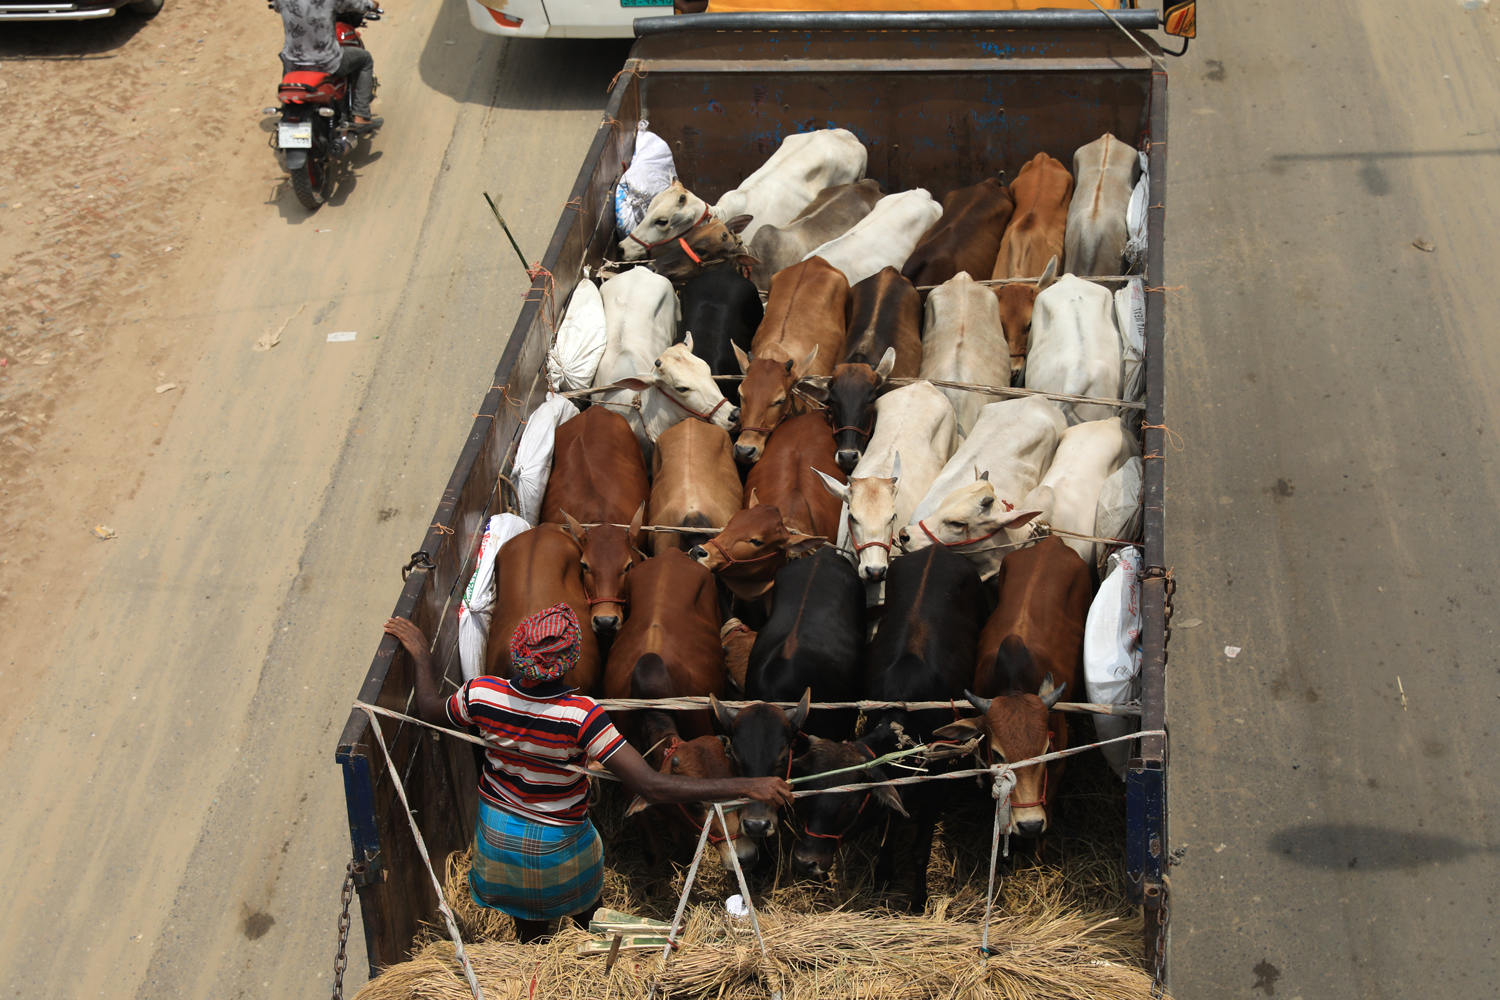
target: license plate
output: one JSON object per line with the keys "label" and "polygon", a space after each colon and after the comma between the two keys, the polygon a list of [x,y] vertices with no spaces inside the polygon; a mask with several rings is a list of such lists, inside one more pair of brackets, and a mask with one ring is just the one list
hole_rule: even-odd
{"label": "license plate", "polygon": [[278,128],[278,147],[283,148],[312,148],[312,122],[304,123],[279,123]]}
{"label": "license plate", "polygon": [[622,8],[645,7],[673,7],[673,0],[620,0],[620,5]]}

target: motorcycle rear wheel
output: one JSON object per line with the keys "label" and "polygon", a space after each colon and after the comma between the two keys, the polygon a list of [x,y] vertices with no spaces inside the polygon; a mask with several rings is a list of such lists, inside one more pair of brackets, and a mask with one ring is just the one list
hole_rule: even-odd
{"label": "motorcycle rear wheel", "polygon": [[332,159],[309,155],[305,167],[291,172],[291,185],[300,204],[310,212],[318,210],[327,200],[332,190]]}

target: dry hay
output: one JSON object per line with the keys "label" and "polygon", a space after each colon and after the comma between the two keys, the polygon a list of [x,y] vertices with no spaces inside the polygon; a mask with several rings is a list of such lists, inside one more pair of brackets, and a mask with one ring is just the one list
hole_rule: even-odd
{"label": "dry hay", "polygon": [[[1049,837],[1041,859],[1024,841],[1012,841],[1012,858],[1000,862],[990,961],[978,960],[993,811],[989,796],[959,780],[938,828],[927,876],[931,897],[921,917],[903,913],[912,872],[902,864],[912,832],[909,824],[872,828],[846,842],[832,877],[825,883],[794,879],[787,862],[792,834],[783,827],[780,851],[748,875],[773,961],[768,967],[750,933],[730,929],[722,901],[739,887],[712,850],[706,852],[691,899],[682,945],[659,980],[668,995],[683,997],[766,997],[779,988],[786,1000],[944,997],[1019,1000],[1146,998],[1152,985],[1143,965],[1141,919],[1123,897],[1123,787],[1096,753],[1073,759],[1055,819],[1059,832]],[[571,998],[642,997],[660,961],[657,952],[625,953],[608,976],[601,956],[578,958],[575,948],[589,936],[567,920],[550,943],[519,945],[509,916],[477,906],[467,892],[468,853],[459,851],[447,860],[445,890],[487,997]],[[591,813],[605,843],[605,907],[670,921],[681,892],[693,845],[684,839],[663,871],[647,867],[635,821],[622,819],[627,797],[617,785],[598,789]],[[389,969],[359,992],[357,1000],[458,1000],[470,996],[443,928],[434,927],[411,961]],[[885,891],[874,884],[873,871],[882,836],[896,836],[896,881]],[[1087,742],[1092,724],[1074,719],[1074,742]]]}

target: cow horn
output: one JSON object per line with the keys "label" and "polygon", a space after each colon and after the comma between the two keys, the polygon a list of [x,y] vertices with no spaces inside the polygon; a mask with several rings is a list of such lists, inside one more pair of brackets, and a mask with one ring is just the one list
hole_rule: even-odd
{"label": "cow horn", "polygon": [[1052,675],[1050,671],[1044,678],[1039,692],[1039,696],[1045,706],[1050,710],[1059,702],[1067,686],[1067,681],[1054,688]]}
{"label": "cow horn", "polygon": [[982,712],[988,713],[993,699],[981,698],[965,688],[964,694],[965,698],[977,709]]}

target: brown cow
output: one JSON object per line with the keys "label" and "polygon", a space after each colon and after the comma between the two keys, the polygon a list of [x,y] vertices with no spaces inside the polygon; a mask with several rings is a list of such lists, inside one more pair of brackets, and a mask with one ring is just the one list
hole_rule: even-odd
{"label": "brown cow", "polygon": [[962,271],[980,277],[993,270],[1002,239],[1016,207],[1011,195],[1001,180],[992,177],[972,186],[952,191],[943,200],[943,213],[937,224],[924,235],[900,272],[915,286],[938,286]]}
{"label": "brown cow", "polygon": [[738,618],[727,619],[721,628],[721,644],[724,651],[728,676],[736,693],[742,694],[745,688],[749,659],[758,632],[751,629]]}
{"label": "brown cow", "polygon": [[735,348],[746,377],[741,386],[741,432],[735,448],[736,460],[750,464],[761,459],[767,437],[784,418],[804,411],[794,401],[792,390],[802,378],[830,375],[842,352],[845,339],[845,315],[849,286],[844,274],[820,257],[812,257],[774,275],[765,315],[755,335],[748,357]]}
{"label": "brown cow", "polygon": [[[673,425],[658,438],[653,458],[653,484],[650,496],[650,521],[653,525],[716,528],[724,527],[741,505],[740,481],[728,433],[720,427],[697,420],[686,420]],[[658,555],[671,547],[685,551],[709,535],[665,532],[655,532],[652,551]]]}
{"label": "brown cow", "polygon": [[1038,292],[1063,272],[1066,223],[1074,186],[1074,178],[1061,162],[1044,153],[1040,153],[1024,166],[1008,190],[1016,208],[992,267],[991,278],[1040,278],[1036,285],[1017,283],[999,286],[996,291],[1000,301],[1001,323],[1010,347],[1013,383],[1023,370],[1034,300]]}
{"label": "brown cow", "polygon": [[[1065,715],[1049,711],[1069,689],[1080,691],[1084,629],[1092,596],[1091,572],[1083,560],[1057,536],[1049,536],[1032,546],[1008,554],[1002,562],[999,574],[999,603],[981,633],[974,688],[965,695],[984,715],[939,728],[934,735],[947,739],[966,738],[981,730],[988,738],[989,752],[996,761],[1019,761],[1066,748],[1068,731]],[[1043,765],[1031,765],[1015,771],[1016,784],[1011,794],[1011,832],[1027,837],[1040,837],[1049,827],[1065,763],[1059,760]]]}
{"label": "brown cow", "polygon": [[761,266],[755,270],[753,279],[760,290],[767,291],[775,274],[800,261],[813,249],[844,234],[871,212],[883,195],[878,181],[868,178],[854,183],[826,188],[785,227],[763,226],[756,233],[750,244],[751,253],[760,259]]}
{"label": "brown cow", "polygon": [[1011,384],[1022,385],[1035,300],[1038,294],[1057,279],[1057,258],[1051,258],[1035,283],[1016,282],[998,286],[995,291],[999,300],[1001,325],[1010,355]]}
{"label": "brown cow", "polygon": [[917,378],[921,365],[922,337],[922,301],[912,283],[890,266],[851,286],[846,313],[846,339],[841,364],[878,365],[888,349],[896,350],[891,375],[900,378]]}
{"label": "brown cow", "polygon": [[[640,815],[638,821],[646,846],[648,864],[654,867],[660,864],[664,856],[659,816],[678,833],[688,834],[695,839],[702,834],[704,823],[711,823],[709,838],[726,869],[731,868],[730,850],[738,856],[742,865],[753,864],[759,855],[755,840],[742,835],[740,810],[726,811],[724,824],[711,815],[711,807],[702,803],[650,806],[637,796],[627,808],[626,816]],[[660,772],[697,778],[716,779],[738,777],[739,771],[727,753],[725,741],[719,736],[706,736],[684,741],[678,736],[667,712],[644,711],[640,739],[649,740],[646,760]],[[657,816],[645,812],[652,809]]]}
{"label": "brown cow", "polygon": [[[625,615],[623,575],[640,555],[640,527],[650,493],[644,460],[626,418],[601,406],[593,406],[557,427],[552,468],[541,507],[541,521],[563,524],[575,518],[570,529],[579,545],[593,632],[610,635]],[[578,522],[601,525],[583,532]],[[614,525],[632,524],[630,531]]]}
{"label": "brown cow", "polygon": [[689,555],[714,573],[734,595],[746,600],[762,598],[773,587],[775,575],[788,559],[805,555],[829,541],[826,536],[810,536],[788,530],[777,507],[757,502],[757,497],[752,493],[746,508],[736,513],[718,535],[693,548]]}
{"label": "brown cow", "polygon": [[668,241],[651,253],[651,267],[678,287],[707,270],[717,267],[737,267],[743,271],[760,262],[748,252],[739,237],[751,220],[750,216],[742,214],[725,222],[711,216],[688,233]]}
{"label": "brown cow", "polygon": [[[509,642],[516,628],[528,616],[559,603],[568,603],[581,623],[589,618],[589,606],[580,570],[580,547],[564,528],[545,523],[511,538],[498,552],[495,578],[496,596],[486,652],[486,675],[510,677]],[[592,629],[582,629],[580,636],[580,659],[564,678],[569,685],[583,693],[591,693],[600,673],[598,648]]]}
{"label": "brown cow", "polygon": [[814,470],[822,471],[840,482],[847,480],[835,461],[834,435],[822,414],[808,413],[784,421],[769,438],[763,458],[752,467],[746,479],[743,496],[747,506],[757,493],[761,502],[779,507],[786,528],[805,534],[837,538],[841,502],[829,494]]}

